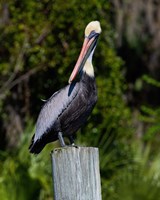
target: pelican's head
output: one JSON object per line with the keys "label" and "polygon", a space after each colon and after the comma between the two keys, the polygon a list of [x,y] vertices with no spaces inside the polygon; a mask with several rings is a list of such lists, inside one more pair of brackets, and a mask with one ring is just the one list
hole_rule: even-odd
{"label": "pelican's head", "polygon": [[85,31],[85,37],[89,37],[89,35],[93,32],[98,34],[102,33],[101,32],[100,22],[98,21],[93,21],[91,22],[86,26]]}
{"label": "pelican's head", "polygon": [[85,37],[81,52],[76,64],[72,73],[69,79],[69,83],[70,83],[74,80],[77,75],[77,74],[81,72],[88,58],[91,57],[91,59],[94,52],[97,42],[98,37],[101,32],[101,29],[99,21],[92,21],[86,26],[85,31]]}

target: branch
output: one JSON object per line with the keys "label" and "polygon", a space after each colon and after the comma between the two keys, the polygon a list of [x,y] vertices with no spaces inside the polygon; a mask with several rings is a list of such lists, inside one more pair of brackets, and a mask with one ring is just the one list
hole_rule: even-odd
{"label": "branch", "polygon": [[[0,91],[0,99],[4,99],[6,95],[5,90],[6,91],[10,90],[15,86],[19,84],[23,81],[27,79],[32,75],[36,73],[40,68],[39,66],[38,68],[34,68],[29,71],[16,79],[13,81],[8,83],[10,84],[7,85],[7,89],[6,87],[4,92],[3,90],[2,91],[1,93]],[[1,88],[3,89],[5,87]]]}

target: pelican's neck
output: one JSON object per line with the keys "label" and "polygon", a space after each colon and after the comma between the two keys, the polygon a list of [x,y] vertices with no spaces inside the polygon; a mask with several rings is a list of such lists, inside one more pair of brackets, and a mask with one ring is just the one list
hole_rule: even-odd
{"label": "pelican's neck", "polygon": [[86,62],[83,68],[83,72],[84,72],[91,77],[94,77],[94,69],[92,63],[92,59],[94,51],[94,48],[90,55],[86,61]]}
{"label": "pelican's neck", "polygon": [[84,66],[83,71],[84,72],[91,77],[94,77],[94,71],[93,67],[92,62],[91,62],[88,60],[87,60]]}

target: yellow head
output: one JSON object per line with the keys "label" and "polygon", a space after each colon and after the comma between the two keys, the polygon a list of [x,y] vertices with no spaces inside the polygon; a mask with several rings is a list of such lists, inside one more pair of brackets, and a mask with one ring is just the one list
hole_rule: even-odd
{"label": "yellow head", "polygon": [[87,72],[85,73],[92,77],[94,76],[94,72],[92,64],[92,58],[97,42],[100,32],[101,34],[101,29],[99,21],[92,21],[86,26],[85,31],[85,37],[81,51],[79,57],[72,73],[69,79],[69,83],[70,83],[76,78],[77,74],[83,74],[80,72]]}
{"label": "yellow head", "polygon": [[99,34],[101,33],[101,29],[100,22],[98,21],[93,21],[91,22],[86,26],[85,31],[85,36],[88,37],[92,31],[93,31]]}

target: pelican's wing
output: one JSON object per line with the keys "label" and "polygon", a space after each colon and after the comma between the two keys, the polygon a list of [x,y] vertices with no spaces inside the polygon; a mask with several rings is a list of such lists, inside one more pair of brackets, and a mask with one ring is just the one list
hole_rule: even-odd
{"label": "pelican's wing", "polygon": [[73,99],[77,96],[79,89],[79,83],[73,83],[75,84],[68,85],[62,89],[54,93],[47,101],[42,108],[38,117],[38,119],[36,125],[36,130],[34,140],[34,142],[41,138],[43,134],[47,132],[53,126],[55,122],[58,118],[71,103]]}

